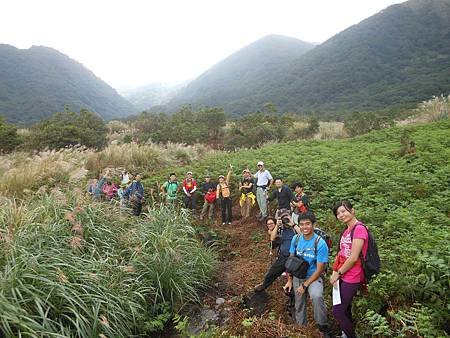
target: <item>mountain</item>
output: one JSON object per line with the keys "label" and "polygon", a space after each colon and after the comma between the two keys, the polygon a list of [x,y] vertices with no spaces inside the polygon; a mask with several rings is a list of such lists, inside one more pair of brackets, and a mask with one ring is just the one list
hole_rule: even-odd
{"label": "mountain", "polygon": [[[411,0],[404,3],[391,6],[377,14],[341,32],[322,44],[295,58],[286,56],[282,62],[275,56],[277,52],[273,51],[271,61],[279,61],[276,67],[266,69],[263,54],[251,53],[254,47],[264,45],[264,39],[238,52],[209,70],[189,85],[183,93],[175,98],[172,102],[220,106],[232,114],[242,114],[249,111],[260,109],[267,102],[272,102],[282,111],[288,111],[325,113],[360,110],[375,110],[395,105],[416,103],[437,94],[450,94],[450,0]],[[249,64],[251,69],[258,69],[257,73],[245,71]],[[235,79],[234,83],[224,79]],[[242,64],[246,67],[237,67]]]}
{"label": "mountain", "polygon": [[119,93],[137,108],[141,111],[147,110],[154,106],[159,106],[167,104],[179,91],[181,89],[187,85],[184,83],[172,86],[166,86],[162,84],[158,83],[152,83],[140,87],[119,91]]}
{"label": "mountain", "polygon": [[50,116],[54,113],[63,110],[66,105],[72,110],[77,111],[82,107],[97,113],[105,119],[123,117],[137,112],[136,108],[119,95],[115,90],[78,62],[52,48],[37,46],[24,50],[18,49],[10,45],[0,44],[0,115],[4,115],[10,122],[29,124]]}
{"label": "mountain", "polygon": [[234,53],[211,68],[180,91],[168,105],[170,109],[175,109],[186,102],[196,105],[222,106],[228,111],[249,111],[253,106],[249,99],[265,89],[271,83],[273,78],[289,63],[316,46],[297,39],[278,35],[269,35],[258,40]]}

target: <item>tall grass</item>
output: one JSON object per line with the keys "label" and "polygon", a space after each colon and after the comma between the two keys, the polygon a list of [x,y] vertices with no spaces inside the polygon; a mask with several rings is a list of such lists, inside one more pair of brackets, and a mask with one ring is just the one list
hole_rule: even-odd
{"label": "tall grass", "polygon": [[334,139],[338,139],[348,137],[348,136],[344,129],[344,123],[342,122],[320,122],[319,130],[317,134],[313,136],[316,139],[327,139],[325,140]]}
{"label": "tall grass", "polygon": [[33,154],[22,152],[18,152],[0,157],[0,192],[5,195],[10,196],[22,197],[42,187],[49,188],[55,187],[70,182],[79,184],[79,180],[84,178],[86,171],[84,167],[86,155],[94,151],[79,148],[67,148],[57,151],[44,151]]}
{"label": "tall grass", "polygon": [[[186,215],[164,208],[153,211],[141,219],[132,218],[105,204],[91,202],[80,206],[74,211],[75,204],[81,201],[68,193],[66,206],[61,208],[51,195],[36,196],[25,202],[5,198],[1,198],[0,222],[0,335],[10,336],[55,337],[77,336],[82,337],[97,337],[101,334],[111,337],[125,337],[133,335],[147,335],[153,331],[161,328],[170,315],[171,309],[175,310],[187,302],[198,300],[197,290],[206,285],[213,271],[216,254],[201,246],[195,239],[193,230]],[[80,225],[82,235],[77,235],[67,220],[71,219]],[[82,238],[77,246],[72,245],[75,237]]]}
{"label": "tall grass", "polygon": [[418,122],[434,122],[450,118],[450,96],[445,96],[441,95],[439,96],[435,96],[431,99],[423,102],[418,106],[417,110],[418,116],[417,118]]}
{"label": "tall grass", "polygon": [[203,145],[198,144],[191,146],[180,144],[169,143],[165,145],[159,145],[152,143],[148,143],[144,145],[140,145],[136,143],[130,143],[128,144],[114,144],[109,146],[102,151],[89,154],[86,164],[86,168],[93,172],[98,173],[104,168],[109,166],[125,168],[132,172],[142,171],[151,172],[166,167],[174,167],[189,164],[199,160],[211,153],[216,152]]}

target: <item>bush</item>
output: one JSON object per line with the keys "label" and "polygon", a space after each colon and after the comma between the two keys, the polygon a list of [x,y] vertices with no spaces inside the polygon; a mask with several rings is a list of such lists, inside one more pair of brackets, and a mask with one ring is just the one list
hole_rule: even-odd
{"label": "bush", "polygon": [[0,116],[0,154],[5,152],[9,152],[13,150],[21,143],[21,139],[17,132],[17,128],[13,125],[8,123]]}
{"label": "bush", "polygon": [[81,110],[80,113],[66,111],[61,113],[57,113],[51,118],[38,123],[31,128],[31,132],[27,139],[26,144],[26,149],[36,149],[41,150],[46,148],[51,149],[60,149],[68,146],[81,145],[94,148],[101,148],[105,146],[107,142],[107,135],[108,129],[102,118],[97,115],[86,110]]}
{"label": "bush", "polygon": [[364,134],[374,130],[379,130],[385,128],[391,127],[394,123],[392,119],[388,117],[379,115],[372,112],[354,112],[344,123],[344,129],[349,135],[354,136]]}

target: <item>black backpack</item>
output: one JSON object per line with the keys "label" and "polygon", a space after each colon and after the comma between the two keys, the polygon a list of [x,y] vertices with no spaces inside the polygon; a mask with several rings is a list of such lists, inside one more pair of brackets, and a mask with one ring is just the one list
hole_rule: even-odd
{"label": "black backpack", "polygon": [[[359,221],[353,228],[350,235],[352,242],[355,229],[358,224],[364,226],[368,233],[368,246],[367,250],[366,257],[363,256],[362,249],[360,253],[360,258],[364,272],[365,276],[365,280],[367,284],[371,280],[380,272],[381,266],[380,257],[379,257],[377,245],[374,237],[366,225]],[[340,244],[341,238],[345,230],[341,234],[339,241],[339,246]]]}

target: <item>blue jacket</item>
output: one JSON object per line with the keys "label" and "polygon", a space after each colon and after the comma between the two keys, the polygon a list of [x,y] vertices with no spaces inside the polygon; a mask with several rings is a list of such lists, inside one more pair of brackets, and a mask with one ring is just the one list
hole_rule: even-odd
{"label": "blue jacket", "polygon": [[133,195],[141,199],[142,198],[144,197],[144,188],[141,182],[135,181],[133,181],[131,185],[125,190],[124,195],[125,198],[128,198]]}
{"label": "blue jacket", "polygon": [[100,198],[102,193],[102,189],[104,184],[106,181],[106,176],[103,176],[98,182],[96,186],[93,190],[93,194],[95,198]]}

